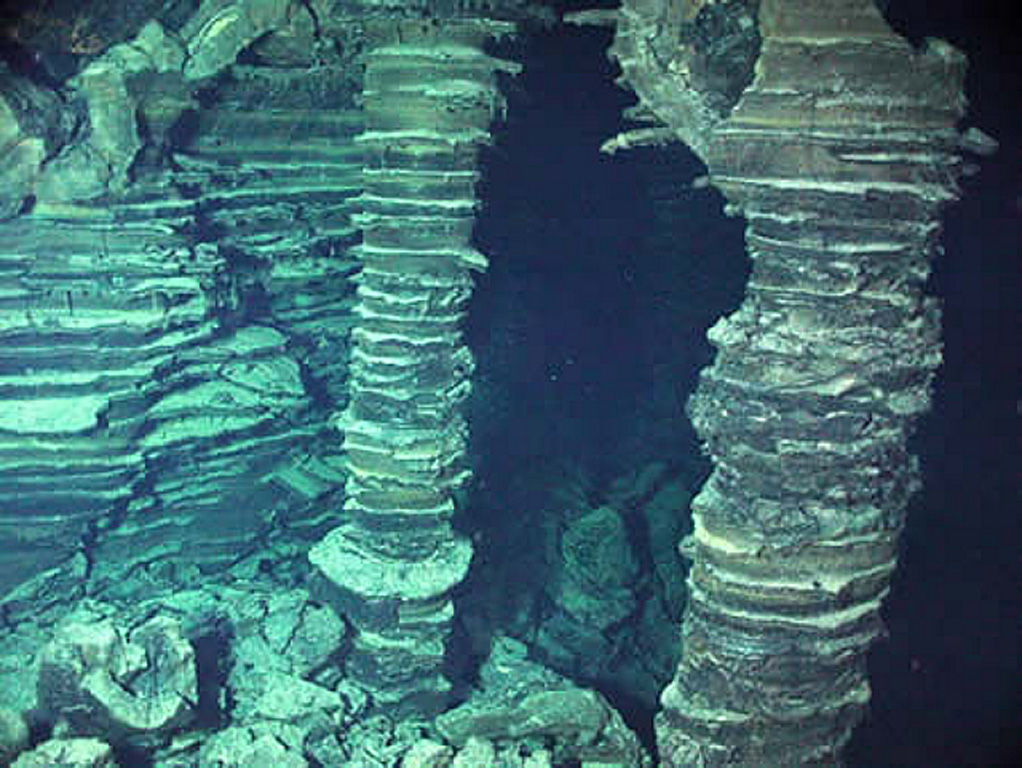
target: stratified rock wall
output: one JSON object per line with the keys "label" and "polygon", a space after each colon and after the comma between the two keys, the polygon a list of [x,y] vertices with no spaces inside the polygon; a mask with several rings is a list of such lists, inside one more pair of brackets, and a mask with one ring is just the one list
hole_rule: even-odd
{"label": "stratified rock wall", "polygon": [[[683,628],[683,655],[674,680],[664,693],[656,730],[664,768],[840,766],[840,750],[863,715],[870,695],[865,666],[866,649],[885,631],[878,611],[889,587],[907,504],[920,483],[918,467],[906,444],[918,416],[929,407],[931,381],[941,358],[939,308],[922,290],[938,243],[940,209],[957,195],[964,56],[946,44],[932,40],[919,52],[891,32],[873,4],[865,0],[763,0],[758,9],[762,47],[753,82],[723,120],[703,111],[676,126],[680,137],[701,125],[696,147],[733,211],[745,215],[752,273],[743,305],[709,331],[718,356],[702,376],[688,409],[715,467],[693,504],[695,530],[683,545],[693,564]],[[658,72],[680,89],[691,81],[684,52]],[[626,68],[641,69],[641,41],[633,37],[618,49],[631,52]],[[650,9],[629,4],[634,20]],[[656,114],[671,126],[671,108]]]}
{"label": "stratified rock wall", "polygon": [[134,388],[171,357],[173,349],[210,341],[209,301],[204,289],[219,266],[215,254],[195,252],[151,215],[132,215],[126,205],[117,214],[84,204],[72,210],[46,212],[0,224],[4,242],[0,259],[0,396],[3,400],[0,430],[0,539],[3,566],[0,591],[5,592],[20,581],[63,562],[85,546],[99,520],[126,506],[145,469],[144,457],[124,420],[109,411],[115,401],[137,413],[145,404]]}
{"label": "stratified rock wall", "polygon": [[[202,12],[176,37],[152,20],[131,40],[95,57],[67,86],[73,98],[63,100],[25,79],[0,72],[0,154],[9,183],[0,197],[0,542],[0,595],[9,614],[40,609],[48,585],[65,579],[72,556],[77,590],[84,570],[92,593],[131,595],[136,585],[128,574],[224,569],[268,543],[281,529],[315,540],[325,531],[323,497],[341,492],[343,476],[336,430],[327,417],[345,401],[355,262],[349,251],[361,235],[351,220],[361,188],[362,154],[354,139],[362,129],[356,70],[335,58],[310,66],[315,34],[307,11],[290,14],[291,28],[271,34],[280,17],[269,15],[241,39],[225,19],[248,18],[234,6],[209,27]],[[226,70],[217,82],[196,79],[182,48],[217,47]],[[249,36],[267,46],[242,66],[234,61]]]}
{"label": "stratified rock wall", "polygon": [[489,124],[504,108],[493,75],[510,66],[481,52],[487,38],[510,31],[509,25],[479,21],[380,21],[373,32],[366,59],[365,132],[359,139],[365,153],[361,259],[351,364],[351,400],[338,420],[344,435],[348,477],[344,522],[311,551],[310,558],[326,577],[328,595],[358,630],[346,666],[349,675],[370,691],[376,705],[433,711],[444,702],[449,685],[440,672],[453,612],[449,591],[465,577],[472,552],[471,543],[450,528],[457,494],[468,478],[467,425],[460,406],[469,394],[473,359],[462,338],[461,326],[472,287],[469,270],[485,268],[486,259],[469,244],[476,213],[477,150],[490,141]]}
{"label": "stratified rock wall", "polygon": [[[328,66],[313,71],[282,66],[237,66],[196,120],[195,136],[173,156],[175,171],[167,180],[173,191],[191,200],[189,235],[222,259],[222,272],[210,291],[219,302],[217,340],[197,350],[184,350],[146,386],[150,404],[144,414],[146,428],[139,441],[148,459],[147,481],[161,526],[153,528],[153,542],[166,548],[172,542],[209,567],[226,565],[266,544],[266,535],[277,526],[311,527],[310,539],[322,534],[326,514],[309,503],[323,494],[340,491],[343,470],[329,413],[346,399],[347,347],[353,303],[355,261],[349,250],[359,237],[352,220],[361,186],[361,153],[354,144],[362,118],[345,97],[343,72]],[[168,518],[181,521],[168,542]],[[110,535],[110,542],[123,542],[125,529]]]}

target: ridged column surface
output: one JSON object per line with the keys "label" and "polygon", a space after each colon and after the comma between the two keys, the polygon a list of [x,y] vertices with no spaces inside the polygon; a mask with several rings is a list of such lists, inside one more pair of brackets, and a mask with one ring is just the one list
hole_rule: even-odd
{"label": "ridged column surface", "polygon": [[451,528],[456,495],[470,476],[467,448],[468,429],[460,406],[470,393],[473,359],[462,338],[461,325],[472,288],[470,270],[486,268],[485,258],[470,245],[477,203],[475,195],[478,149],[490,140],[488,126],[503,106],[493,73],[507,65],[482,53],[481,46],[500,26],[486,22],[382,22],[375,28],[366,60],[364,158],[362,273],[358,278],[356,320],[352,335],[351,400],[338,422],[344,437],[348,475],[342,523],[312,550],[311,558],[329,582],[334,602],[357,630],[345,665],[348,676],[365,687],[378,707],[434,711],[444,703],[449,686],[442,674],[444,646],[454,614],[449,591],[465,577],[472,553],[471,543]]}
{"label": "ridged column surface", "polygon": [[[743,304],[709,331],[717,353],[689,404],[689,413],[713,463],[712,474],[693,503],[694,531],[682,547],[692,561],[681,660],[675,678],[665,691],[655,727],[663,768],[779,768],[841,766],[840,751],[864,714],[870,695],[865,663],[867,648],[885,631],[878,611],[889,587],[908,500],[920,485],[918,466],[906,443],[919,415],[929,408],[931,382],[941,357],[938,303],[922,291],[938,244],[940,208],[957,195],[964,56],[936,40],[918,52],[892,33],[871,1],[762,0],[758,21],[762,42],[753,79],[732,108],[706,110],[677,123],[678,135],[704,128],[692,143],[708,165],[711,182],[726,195],[730,212],[745,215],[752,270]],[[639,78],[665,123],[688,108],[684,99],[668,99]],[[626,74],[643,63],[635,15],[618,50],[627,53]],[[713,79],[696,67],[668,66],[678,85]]]}

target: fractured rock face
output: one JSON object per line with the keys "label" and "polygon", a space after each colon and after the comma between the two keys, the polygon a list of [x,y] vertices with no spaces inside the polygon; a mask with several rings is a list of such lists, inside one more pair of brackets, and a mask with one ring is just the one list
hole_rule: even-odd
{"label": "fractured rock face", "polygon": [[552,597],[563,609],[583,623],[603,630],[622,620],[635,610],[636,600],[634,593],[638,564],[628,539],[628,535],[619,513],[606,505],[588,511],[579,519],[571,521],[561,540],[562,563]]}
{"label": "fractured rock face", "polygon": [[64,768],[118,768],[112,748],[107,744],[97,739],[89,738],[62,738],[47,741],[30,751],[22,755],[12,764],[12,768],[53,768],[57,766]]}
{"label": "fractured rock face", "polygon": [[259,728],[243,727],[231,727],[215,733],[203,743],[198,762],[199,768],[308,768],[309,763],[302,754],[301,740],[298,734],[271,727],[264,726]]}
{"label": "fractured rock face", "polygon": [[497,638],[489,659],[480,671],[480,689],[464,703],[438,716],[436,721],[439,732],[454,745],[468,745],[472,739],[484,739],[502,745],[538,739],[552,745],[555,761],[579,760],[584,764],[607,764],[631,768],[645,768],[649,762],[636,737],[626,726],[620,716],[599,693],[576,686],[567,679],[527,659],[525,645],[508,638]]}
{"label": "fractured rock face", "polygon": [[109,622],[85,623],[73,622],[65,624],[41,654],[37,684],[39,705],[49,720],[65,722],[73,733],[106,737],[141,736],[165,736],[187,724],[192,719],[198,698],[198,684],[193,647],[182,634],[180,625],[173,619],[157,616],[129,631],[122,631]]}

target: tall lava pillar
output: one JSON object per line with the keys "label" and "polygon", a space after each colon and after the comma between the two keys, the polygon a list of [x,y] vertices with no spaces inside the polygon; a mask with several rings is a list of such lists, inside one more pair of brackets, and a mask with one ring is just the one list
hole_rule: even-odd
{"label": "tall lava pillar", "polygon": [[[879,609],[889,587],[908,501],[920,484],[917,461],[905,445],[917,419],[929,407],[931,382],[941,357],[938,303],[923,290],[938,243],[940,209],[957,195],[965,57],[945,43],[930,40],[918,51],[894,34],[869,0],[762,0],[758,6],[759,47],[748,82],[731,104],[714,88],[726,80],[708,31],[727,28],[727,17],[706,23],[729,3],[674,2],[675,14],[651,13],[648,3],[625,2],[614,52],[643,103],[705,159],[711,181],[747,221],[746,244],[753,267],[743,304],[708,333],[717,352],[689,404],[689,413],[712,461],[713,472],[693,503],[694,532],[682,545],[692,562],[679,668],[664,694],[655,729],[663,768],[780,768],[841,766],[840,752],[869,702],[865,652],[883,630]],[[689,26],[668,48],[669,32],[656,27],[669,17]]]}
{"label": "tall lava pillar", "polygon": [[449,591],[466,576],[472,545],[450,527],[457,493],[471,475],[467,455],[467,425],[460,406],[470,392],[473,361],[460,327],[473,286],[469,270],[485,268],[486,259],[469,244],[476,211],[477,156],[479,148],[490,140],[489,124],[504,107],[495,82],[495,71],[512,67],[481,52],[486,40],[511,25],[479,20],[430,20],[370,22],[364,93],[365,131],[359,139],[364,153],[361,262],[350,371],[350,402],[338,421],[344,437],[348,477],[342,523],[314,547],[309,557],[325,578],[333,601],[356,631],[345,663],[347,676],[367,689],[375,706],[432,713],[444,704],[449,685],[442,675],[444,646],[454,614]]}

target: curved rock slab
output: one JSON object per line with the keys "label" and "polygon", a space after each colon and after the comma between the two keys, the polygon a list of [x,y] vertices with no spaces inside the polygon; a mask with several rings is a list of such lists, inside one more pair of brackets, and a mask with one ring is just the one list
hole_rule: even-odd
{"label": "curved rock slab", "polygon": [[[929,408],[931,380],[941,360],[939,308],[922,290],[938,245],[940,209],[957,195],[964,56],[945,43],[930,40],[920,52],[895,35],[869,0],[762,0],[757,19],[762,42],[753,80],[732,109],[715,109],[705,90],[713,77],[686,78],[685,63],[696,61],[684,41],[658,72],[641,65],[656,58],[635,36],[616,45],[632,57],[621,66],[647,90],[645,78],[668,77],[674,88],[692,87],[685,98],[654,98],[644,104],[697,150],[733,212],[745,214],[752,271],[743,305],[708,332],[717,352],[689,404],[689,413],[714,463],[713,473],[693,503],[694,531],[682,546],[693,562],[683,629],[684,652],[674,680],[663,694],[656,729],[663,767],[835,766],[870,697],[864,654],[884,630],[878,609],[889,588],[907,503],[920,484],[917,462],[906,446],[917,417]],[[663,23],[647,4],[627,3],[625,30]],[[698,17],[710,4],[693,1],[671,6],[681,19]],[[687,99],[699,107],[676,124],[674,111]]]}
{"label": "curved rock slab", "polygon": [[37,689],[40,708],[51,721],[65,721],[76,735],[122,738],[126,736],[166,736],[191,722],[198,699],[198,683],[194,649],[182,633],[179,623],[171,618],[157,616],[125,633],[107,621],[88,623],[71,622],[62,627],[40,656]]}

